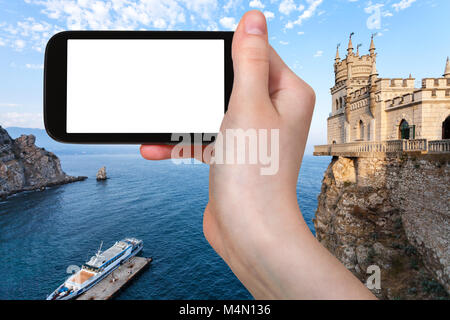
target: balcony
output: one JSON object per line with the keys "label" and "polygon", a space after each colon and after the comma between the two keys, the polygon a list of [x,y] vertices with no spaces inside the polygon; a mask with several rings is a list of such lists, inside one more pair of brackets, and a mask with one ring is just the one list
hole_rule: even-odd
{"label": "balcony", "polygon": [[313,154],[317,156],[335,156],[358,157],[375,157],[381,154],[392,153],[417,152],[424,153],[450,153],[450,139],[448,140],[429,141],[428,144],[426,139],[416,139],[412,140],[399,140],[377,141],[365,141],[340,144],[325,145],[315,146]]}

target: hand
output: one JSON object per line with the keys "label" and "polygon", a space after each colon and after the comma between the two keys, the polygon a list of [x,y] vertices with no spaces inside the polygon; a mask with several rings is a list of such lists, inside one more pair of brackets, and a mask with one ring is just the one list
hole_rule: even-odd
{"label": "hand", "polygon": [[[288,68],[269,44],[265,16],[258,11],[250,11],[241,19],[233,38],[232,54],[235,78],[227,113],[224,117],[220,130],[224,134],[227,129],[279,129],[279,149],[280,159],[278,172],[273,175],[261,175],[261,164],[212,164],[210,170],[209,202],[205,210],[203,227],[205,236],[211,245],[230,267],[255,298],[320,298],[374,298],[371,294],[344,266],[319,244],[309,230],[298,207],[296,191],[297,180],[306,142],[315,102],[315,92]],[[154,160],[170,158],[172,146],[149,146],[143,145],[140,152],[144,158]]]}

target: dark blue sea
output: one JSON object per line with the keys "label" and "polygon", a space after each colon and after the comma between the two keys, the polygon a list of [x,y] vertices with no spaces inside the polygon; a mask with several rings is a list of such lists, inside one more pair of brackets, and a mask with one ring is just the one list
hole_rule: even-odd
{"label": "dark blue sea", "polygon": [[[152,162],[141,159],[136,149],[136,154],[115,155],[65,155],[60,157],[64,171],[72,175],[85,175],[89,177],[86,181],[46,189],[45,191],[21,193],[0,203],[0,299],[43,299],[68,277],[66,270],[69,265],[80,265],[96,252],[102,240],[106,249],[125,236],[144,239],[144,256],[150,256],[154,259],[150,267],[118,295],[115,299],[247,299],[252,297],[205,240],[202,231],[202,214],[208,200],[208,167],[202,164],[190,165],[176,165],[169,161]],[[326,157],[305,156],[297,187],[300,206],[309,227],[314,231],[312,222],[315,212],[323,174],[330,160]],[[96,182],[95,175],[100,166],[106,166],[109,179],[104,182]]]}

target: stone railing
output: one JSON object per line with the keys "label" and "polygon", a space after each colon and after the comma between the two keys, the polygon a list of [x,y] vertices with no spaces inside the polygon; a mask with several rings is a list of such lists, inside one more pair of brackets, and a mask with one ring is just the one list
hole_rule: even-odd
{"label": "stone railing", "polygon": [[402,147],[402,151],[427,151],[427,140],[425,139],[416,139],[412,140],[399,140],[403,143]]}
{"label": "stone railing", "polygon": [[[417,139],[413,140],[400,140],[378,141],[366,141],[327,145],[315,146],[314,151],[314,155],[320,156],[329,155],[359,157],[368,157],[375,156],[380,153],[391,153],[395,152],[399,153],[404,152],[426,152],[428,148],[427,141],[426,139]],[[437,148],[444,149],[449,147],[449,145],[443,146],[440,145],[435,147]]]}
{"label": "stone railing", "polygon": [[450,153],[450,139],[446,139],[448,140],[442,140],[430,141],[428,144],[428,153]]}

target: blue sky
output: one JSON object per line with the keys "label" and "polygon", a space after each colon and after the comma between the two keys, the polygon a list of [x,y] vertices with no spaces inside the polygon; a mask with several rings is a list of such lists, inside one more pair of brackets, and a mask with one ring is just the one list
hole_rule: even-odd
{"label": "blue sky", "polygon": [[349,34],[354,31],[353,44],[362,44],[361,52],[365,54],[368,49],[371,34],[377,32],[375,40],[378,54],[377,67],[381,77],[406,77],[411,73],[417,80],[426,77],[440,77],[444,70],[446,57],[450,54],[450,1],[446,0],[261,0],[104,0],[0,0],[0,126],[43,127],[42,114],[42,82],[43,52],[46,42],[51,35],[59,31],[71,29],[198,30],[233,30],[244,12],[251,9],[260,9],[268,19],[270,42],[292,69],[316,90],[317,102],[309,139],[307,153],[311,153],[312,145],[326,143],[326,119],[331,109],[329,89],[334,83],[333,64],[337,42],[341,44],[341,57],[345,56]]}

